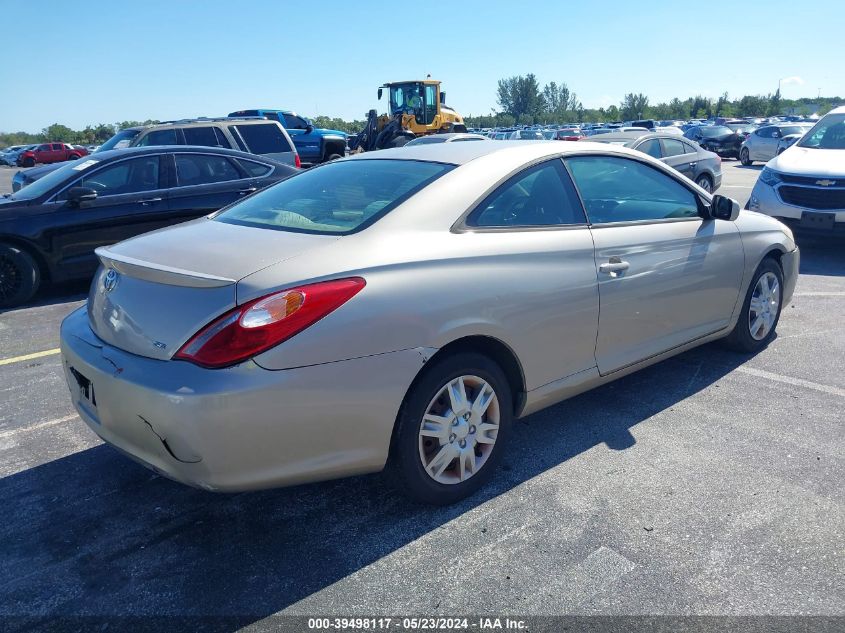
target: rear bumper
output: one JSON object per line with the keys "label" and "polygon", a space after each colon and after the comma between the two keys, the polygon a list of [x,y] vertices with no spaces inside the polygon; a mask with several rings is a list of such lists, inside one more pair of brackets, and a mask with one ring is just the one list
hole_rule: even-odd
{"label": "rear bumper", "polygon": [[[423,364],[423,350],[407,350],[346,361],[280,371],[268,371],[249,361],[229,369],[207,370],[183,361],[162,361],[136,356],[105,344],[92,333],[84,306],[67,317],[60,328],[63,365],[75,407],[84,421],[101,438],[140,463],[171,479],[208,490],[235,491],[280,486],[382,470],[387,457],[394,421],[407,389]],[[91,382],[94,396],[84,397],[77,375]]]}

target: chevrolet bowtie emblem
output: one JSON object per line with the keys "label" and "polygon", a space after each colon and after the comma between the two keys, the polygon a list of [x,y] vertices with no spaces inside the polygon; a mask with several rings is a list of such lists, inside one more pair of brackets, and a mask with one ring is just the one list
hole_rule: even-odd
{"label": "chevrolet bowtie emblem", "polygon": [[837,182],[833,180],[823,179],[824,180],[819,180],[815,181],[815,184],[821,186],[827,187],[833,185]]}

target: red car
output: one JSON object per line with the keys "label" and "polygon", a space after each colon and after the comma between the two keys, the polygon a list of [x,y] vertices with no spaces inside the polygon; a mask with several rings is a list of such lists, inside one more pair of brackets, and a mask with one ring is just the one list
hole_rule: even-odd
{"label": "red car", "polygon": [[77,148],[69,144],[57,142],[39,144],[35,149],[22,152],[18,157],[16,162],[19,167],[31,167],[38,163],[44,164],[61,162],[69,160],[75,160],[89,153],[85,148]]}
{"label": "red car", "polygon": [[586,137],[581,130],[577,128],[565,128],[558,130],[553,138],[556,140],[577,141]]}

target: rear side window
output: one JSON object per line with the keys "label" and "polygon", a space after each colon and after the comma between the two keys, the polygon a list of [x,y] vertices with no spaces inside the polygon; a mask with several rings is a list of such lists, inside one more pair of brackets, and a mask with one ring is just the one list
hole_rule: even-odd
{"label": "rear side window", "polygon": [[696,195],[671,177],[652,167],[631,159],[608,156],[577,156],[566,160],[591,223],[595,224],[687,218],[699,218]]}
{"label": "rear side window", "polygon": [[272,169],[273,168],[268,165],[249,160],[241,159],[237,159],[241,166],[247,173],[251,177],[261,177],[269,174]]}
{"label": "rear side window", "polygon": [[667,157],[686,154],[693,151],[689,146],[678,140],[672,139],[662,139],[665,155]]}
{"label": "rear side window", "polygon": [[164,129],[152,131],[148,134],[142,137],[136,146],[175,145],[180,144],[177,136],[177,132],[175,128],[170,128],[168,129]]}
{"label": "rear side window", "polygon": [[197,145],[214,147],[218,145],[217,138],[214,127],[189,127],[183,128],[183,132],[186,144],[191,145]]}
{"label": "rear side window", "polygon": [[370,159],[334,162],[300,173],[257,193],[216,216],[214,220],[228,223],[270,229],[321,234],[347,234],[368,226],[454,167],[438,163],[406,160]]}
{"label": "rear side window", "polygon": [[586,222],[583,211],[560,160],[555,159],[525,170],[501,186],[468,217],[467,225],[473,227],[512,227],[555,226],[577,224],[582,224]]}
{"label": "rear side window", "polygon": [[178,187],[215,183],[241,179],[240,173],[227,157],[201,154],[175,154]]}
{"label": "rear side window", "polygon": [[261,124],[244,124],[234,126],[240,134],[244,141],[248,147],[247,151],[256,154],[273,154],[278,153],[291,152],[292,149],[284,133],[279,124],[275,123],[263,123]]}

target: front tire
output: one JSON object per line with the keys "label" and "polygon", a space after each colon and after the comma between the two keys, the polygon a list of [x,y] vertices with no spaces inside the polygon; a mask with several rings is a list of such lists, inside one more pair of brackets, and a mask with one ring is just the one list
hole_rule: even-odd
{"label": "front tire", "polygon": [[748,148],[743,148],[740,152],[739,158],[742,165],[745,166],[749,166],[753,164],[753,161],[750,160],[750,156]]}
{"label": "front tire", "polygon": [[736,351],[747,353],[757,353],[767,346],[775,336],[782,306],[783,273],[778,263],[773,258],[765,258],[755,272],[743,303],[740,315],[734,330],[729,334],[725,341],[728,346]]}
{"label": "front tire", "polygon": [[474,493],[489,480],[501,460],[511,427],[513,415],[512,393],[505,374],[497,364],[481,354],[466,352],[433,361],[417,378],[408,393],[398,415],[388,468],[394,482],[402,493],[419,502],[435,505],[452,504]]}
{"label": "front tire", "polygon": [[0,243],[0,308],[14,307],[23,304],[33,296],[39,287],[41,278],[38,265],[29,253],[14,246]]}

